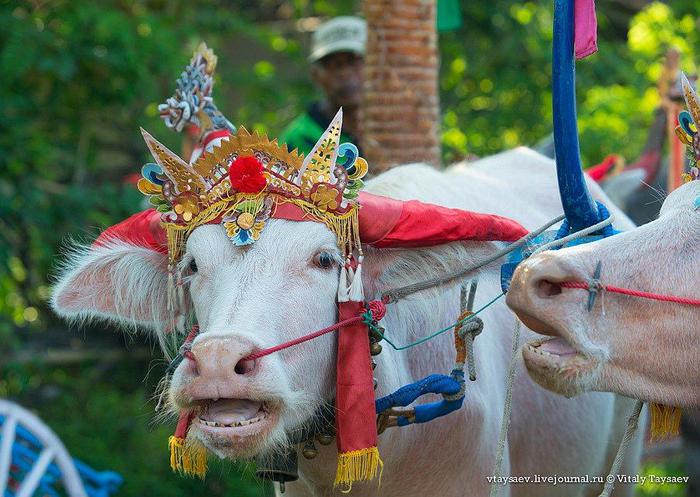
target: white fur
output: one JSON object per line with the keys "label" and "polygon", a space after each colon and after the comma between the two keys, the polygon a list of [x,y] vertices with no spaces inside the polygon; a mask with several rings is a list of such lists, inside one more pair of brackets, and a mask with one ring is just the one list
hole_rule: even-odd
{"label": "white fur", "polygon": [[166,307],[167,295],[167,256],[147,249],[116,240],[110,240],[101,246],[83,247],[76,244],[69,248],[59,268],[50,303],[55,312],[62,317],[76,324],[82,324],[91,320],[106,320],[117,324],[127,331],[135,331],[139,328],[154,330],[164,351],[168,354],[172,349],[166,331],[170,325]]}
{"label": "white fur", "polygon": [[[313,265],[313,256],[321,250],[336,252],[334,236],[321,224],[270,220],[257,243],[245,248],[234,247],[218,225],[197,228],[188,240],[187,257],[195,258],[199,271],[187,280],[202,331],[193,345],[203,349],[208,340],[236,338],[239,348],[267,347],[336,322],[337,270],[323,270]],[[486,327],[474,344],[478,379],[468,383],[464,409],[429,424],[389,430],[380,437],[380,449],[385,465],[380,488],[376,482],[354,485],[353,496],[488,495],[487,475],[492,475],[501,418],[514,317],[501,300],[482,315]],[[592,393],[568,400],[535,386],[519,363],[513,399],[513,413],[503,473],[517,475],[605,475],[624,429],[624,413],[632,403],[613,394]],[[423,165],[404,166],[390,171],[368,182],[367,191],[403,199],[417,199],[442,205],[513,217],[531,230],[561,213],[553,161],[522,147],[472,164],[459,164],[442,173]],[[280,409],[280,421],[268,440],[258,442],[257,450],[272,450],[284,437],[283,431],[308,418],[323,401],[333,397],[335,373],[335,338],[329,335],[260,360],[258,373],[249,380],[216,386],[247,398],[273,398]],[[363,272],[366,299],[376,298],[382,290],[440,275],[491,253],[496,244],[470,242],[417,250],[367,250]],[[454,322],[459,310],[458,286],[423,291],[389,307],[383,324],[392,340],[402,345]],[[378,395],[382,395],[433,372],[448,373],[454,360],[452,338],[446,334],[421,346],[399,353],[386,346],[377,361]],[[331,495],[336,461],[335,447],[319,447],[319,456],[311,462],[300,460],[301,481],[287,485],[287,495]],[[62,305],[79,306],[85,301],[68,302],[69,295],[95,291],[80,287],[81,260],[76,269],[57,286],[54,306],[65,315]],[[476,303],[477,308],[499,293],[500,261],[481,271]],[[185,406],[198,386],[183,364],[177,371],[171,387],[173,401]],[[562,486],[515,485],[503,495],[548,497],[562,494]],[[249,456],[251,451],[222,441],[216,452],[229,457]],[[599,490],[573,484],[566,487],[566,496],[583,496]],[[629,454],[627,472],[634,473],[640,450],[639,438]],[[619,495],[631,495],[632,487],[621,487]]]}

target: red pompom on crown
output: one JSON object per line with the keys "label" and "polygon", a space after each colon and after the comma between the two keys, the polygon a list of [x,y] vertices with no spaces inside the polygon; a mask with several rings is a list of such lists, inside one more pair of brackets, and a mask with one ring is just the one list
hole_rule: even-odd
{"label": "red pompom on crown", "polygon": [[253,156],[240,156],[234,160],[229,169],[229,175],[232,187],[238,191],[244,193],[257,193],[263,190],[267,184],[267,180],[263,172],[265,167]]}

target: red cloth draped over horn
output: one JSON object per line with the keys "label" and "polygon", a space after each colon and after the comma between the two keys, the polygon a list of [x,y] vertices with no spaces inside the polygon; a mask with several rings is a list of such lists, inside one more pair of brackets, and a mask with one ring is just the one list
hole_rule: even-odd
{"label": "red cloth draped over horn", "polygon": [[359,215],[360,235],[362,242],[378,248],[399,247],[411,248],[432,246],[457,241],[469,240],[482,241],[515,241],[529,232],[514,220],[500,216],[444,207],[415,200],[402,201],[361,191],[358,198],[361,206]]}
{"label": "red cloth draped over horn", "polygon": [[156,251],[164,254],[168,253],[166,234],[165,230],[161,227],[161,214],[154,209],[149,209],[133,215],[121,222],[108,228],[102,232],[94,243],[94,246],[103,246],[111,240],[117,240],[126,242]]}
{"label": "red cloth draped over horn", "polygon": [[620,161],[622,160],[620,156],[612,154],[604,158],[602,162],[586,169],[585,171],[592,179],[598,183],[600,183],[609,178],[609,176],[618,165],[621,169],[623,165]]}

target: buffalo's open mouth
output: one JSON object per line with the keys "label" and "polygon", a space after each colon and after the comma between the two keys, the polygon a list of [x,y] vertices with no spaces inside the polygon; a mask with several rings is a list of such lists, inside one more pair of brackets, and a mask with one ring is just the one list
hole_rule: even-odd
{"label": "buffalo's open mouth", "polygon": [[580,351],[564,338],[560,337],[538,339],[527,342],[522,348],[524,362],[532,377],[544,387],[562,394],[572,396],[586,389],[583,380],[596,370],[599,364],[598,360]]}
{"label": "buffalo's open mouth", "polygon": [[210,448],[244,452],[254,449],[275,427],[279,418],[279,407],[277,402],[247,399],[229,399],[208,399],[196,401],[193,425],[197,428],[201,438]]}
{"label": "buffalo's open mouth", "polygon": [[196,421],[208,427],[223,428],[233,428],[246,426],[261,422],[268,416],[269,412],[266,402],[256,401],[244,399],[221,399],[204,402],[200,407],[197,414]]}
{"label": "buffalo's open mouth", "polygon": [[592,359],[575,349],[571,344],[561,337],[554,337],[534,340],[526,343],[524,347],[524,354],[528,353],[529,358],[541,365],[561,371],[579,367],[592,361]]}

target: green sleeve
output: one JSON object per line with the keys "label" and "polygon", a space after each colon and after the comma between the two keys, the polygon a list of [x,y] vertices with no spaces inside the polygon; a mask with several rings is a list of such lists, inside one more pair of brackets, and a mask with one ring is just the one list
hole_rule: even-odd
{"label": "green sleeve", "polygon": [[293,120],[282,132],[279,137],[279,142],[287,144],[289,150],[297,149],[307,155],[324,131],[318,125],[308,114],[304,113]]}

